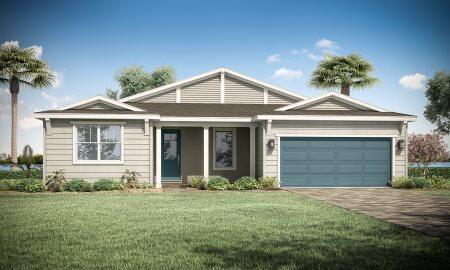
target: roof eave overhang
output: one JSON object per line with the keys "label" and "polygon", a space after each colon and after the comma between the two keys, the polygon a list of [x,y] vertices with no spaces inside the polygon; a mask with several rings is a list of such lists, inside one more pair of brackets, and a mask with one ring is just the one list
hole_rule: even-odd
{"label": "roof eave overhang", "polygon": [[103,120],[111,120],[126,119],[131,120],[135,119],[136,120],[143,119],[156,120],[160,119],[160,116],[156,114],[105,114],[71,113],[53,113],[37,112],[33,114],[33,117],[40,120],[49,119],[80,119]]}
{"label": "roof eave overhang", "polygon": [[413,122],[417,120],[417,116],[348,116],[320,115],[258,115],[253,117],[253,121],[275,120],[294,121],[370,121],[393,122]]}

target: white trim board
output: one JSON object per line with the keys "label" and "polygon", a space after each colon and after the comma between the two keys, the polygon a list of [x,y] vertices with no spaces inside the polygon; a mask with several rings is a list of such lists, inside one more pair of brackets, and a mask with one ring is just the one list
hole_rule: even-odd
{"label": "white trim board", "polygon": [[280,137],[325,137],[329,138],[334,137],[347,138],[345,137],[352,138],[359,138],[357,137],[366,138],[394,138],[398,136],[399,135],[343,135],[340,134],[338,135],[313,134],[275,134],[275,136]]}
{"label": "white trim board", "polygon": [[189,84],[215,76],[219,75],[224,74],[224,76],[230,76],[247,82],[256,86],[270,90],[291,98],[297,100],[304,100],[307,98],[300,95],[278,87],[255,79],[237,72],[231,70],[226,68],[220,68],[198,75],[173,83],[159,87],[140,93],[118,100],[121,102],[134,102],[140,99],[149,97],[156,94]]}
{"label": "white trim board", "polygon": [[394,122],[399,121],[416,121],[417,117],[415,116],[369,116],[347,115],[338,116],[328,115],[258,115],[253,118],[254,121],[269,120],[288,120],[311,121],[390,121]]}
{"label": "white trim board", "polygon": [[75,109],[81,107],[86,107],[97,103],[101,103],[115,108],[128,110],[137,112],[141,112],[145,111],[141,109],[124,103],[101,96],[97,95],[97,96],[82,100],[73,104],[56,109],[61,111],[65,110],[72,109]]}
{"label": "white trim board", "polygon": [[367,109],[376,111],[381,112],[387,112],[387,110],[383,109],[367,103],[350,97],[336,92],[329,92],[329,93],[313,98],[302,101],[295,103],[276,109],[276,111],[284,111],[301,108],[315,104],[325,100],[331,98],[362,109]]}
{"label": "white trim board", "polygon": [[43,119],[47,118],[52,119],[97,119],[101,120],[106,119],[116,120],[127,119],[133,119],[137,120],[142,119],[159,119],[159,115],[153,114],[102,114],[94,113],[96,114],[82,113],[42,113],[36,112],[38,113],[33,113],[33,117],[37,119]]}

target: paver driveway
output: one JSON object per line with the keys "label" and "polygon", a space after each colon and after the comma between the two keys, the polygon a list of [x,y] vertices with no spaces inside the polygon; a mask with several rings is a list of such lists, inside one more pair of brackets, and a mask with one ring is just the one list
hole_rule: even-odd
{"label": "paver driveway", "polygon": [[296,188],[288,190],[316,199],[328,202],[335,205],[362,213],[400,225],[432,235],[450,240],[450,198],[441,196],[426,194],[424,192],[411,190],[401,190],[389,188],[371,188],[320,189],[309,189]]}

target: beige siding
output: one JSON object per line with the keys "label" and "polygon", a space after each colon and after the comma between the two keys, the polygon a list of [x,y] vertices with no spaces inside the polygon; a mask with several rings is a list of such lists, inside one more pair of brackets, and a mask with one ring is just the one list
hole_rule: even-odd
{"label": "beige siding", "polygon": [[311,105],[300,109],[309,110],[362,110],[359,108],[351,105],[341,101],[333,99],[328,99]]}
{"label": "beige siding", "polygon": [[268,103],[271,104],[289,104],[294,103],[299,101],[280,94],[269,90],[268,93]]}
{"label": "beige siding", "polygon": [[85,109],[103,109],[108,110],[113,109],[117,110],[119,108],[115,107],[102,103],[98,102],[98,103],[83,107],[80,108]]}
{"label": "beige siding", "polygon": [[140,102],[149,103],[175,103],[176,101],[176,90],[174,89],[172,90],[164,91],[164,92],[154,95],[143,100],[138,101]]}
{"label": "beige siding", "polygon": [[211,78],[210,78],[188,85],[181,88],[181,103],[220,103],[220,76],[216,76]]}
{"label": "beige siding", "polygon": [[225,103],[233,103],[240,104],[238,103],[259,104],[263,104],[264,100],[264,96],[263,89],[261,88],[243,81],[235,78],[226,76],[225,81]]}
{"label": "beige siding", "polygon": [[[272,124],[271,134],[267,135],[264,145],[266,144],[269,138],[275,138],[276,134],[285,134],[303,136],[320,135],[333,137],[337,135],[342,136],[351,136],[382,135],[393,135],[398,136],[397,138],[405,139],[406,129],[400,137],[400,126],[398,122],[388,122],[384,123],[376,122],[328,122],[324,121],[311,123],[312,122],[297,122],[275,121]],[[266,151],[264,175],[269,176],[278,176],[278,141],[276,138],[274,151]],[[405,164],[406,156],[405,151],[395,151],[395,176],[405,176]]]}
{"label": "beige siding", "polygon": [[86,165],[77,164],[73,164],[73,128],[69,120],[52,120],[52,134],[44,137],[46,166],[45,171],[49,173],[57,170],[64,169],[67,178],[82,178],[86,180],[93,181],[100,178],[113,178],[118,180],[126,169],[139,172],[143,181],[148,181],[150,170],[150,159],[149,155],[150,151],[149,136],[144,135],[144,121],[128,121],[124,127],[124,164],[114,165],[103,164],[99,165],[93,164]]}

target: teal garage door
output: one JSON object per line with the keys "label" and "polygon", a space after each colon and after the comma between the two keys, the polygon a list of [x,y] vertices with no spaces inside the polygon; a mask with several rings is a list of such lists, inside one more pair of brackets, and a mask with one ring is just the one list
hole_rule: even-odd
{"label": "teal garage door", "polygon": [[281,144],[280,153],[280,178],[282,187],[382,187],[386,186],[391,174],[391,138],[319,138],[297,137],[283,137],[279,139]]}

